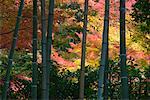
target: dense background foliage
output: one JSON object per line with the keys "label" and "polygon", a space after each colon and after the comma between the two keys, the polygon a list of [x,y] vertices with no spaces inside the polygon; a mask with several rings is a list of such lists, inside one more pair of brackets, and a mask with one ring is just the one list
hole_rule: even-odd
{"label": "dense background foliage", "polygon": [[[83,20],[83,8],[84,0],[56,0],[55,5],[54,23],[53,38],[53,48],[52,55],[53,65],[53,69],[51,69],[50,81],[52,98],[59,99],[63,98],[68,99],[72,98],[77,99],[79,90],[79,75],[81,52],[81,43]],[[142,98],[144,99],[149,97],[150,95],[148,92],[150,88],[149,82],[150,72],[149,74],[150,62],[150,52],[149,17],[149,4],[149,0],[127,0],[126,4],[127,6],[127,13],[126,17],[127,29],[126,36],[127,34],[127,64],[129,76],[130,98],[137,99]],[[31,47],[32,31],[32,0],[25,0],[25,7],[23,11],[23,14],[21,23],[21,27],[19,31],[19,39],[17,43],[17,48],[15,54],[13,65],[13,68],[11,72],[11,79],[9,97],[14,98],[21,99],[30,98],[30,94],[31,76],[32,52],[31,54],[32,45]],[[97,74],[99,63],[101,46],[102,38],[102,33],[104,10],[104,0],[99,0],[99,2],[95,0],[89,0],[89,4],[88,26],[87,43],[86,66],[85,97],[89,99],[96,98],[97,92]],[[119,2],[115,0],[111,0],[110,11],[110,38],[109,51],[110,55],[109,74],[109,97],[116,99],[116,98],[120,98],[120,94],[119,86],[120,88],[119,65],[118,67],[119,61],[118,57],[119,55]],[[12,33],[14,29],[19,2],[19,0],[0,0],[0,8],[4,10],[0,10],[0,46],[1,50],[0,55],[0,85],[2,86],[4,79],[5,72],[7,67],[7,56],[9,48],[11,43]],[[41,37],[41,25],[39,20],[38,26],[38,42],[39,40],[38,49],[38,60],[39,82],[41,79],[41,75],[42,71],[41,64],[41,43],[40,45]],[[40,19],[40,1],[38,4],[39,19]],[[1,89],[3,87],[0,87],[0,93],[2,92]],[[48,14],[48,9],[46,9],[46,13]],[[40,83],[38,89],[41,89]],[[132,8],[132,4],[134,5]]]}

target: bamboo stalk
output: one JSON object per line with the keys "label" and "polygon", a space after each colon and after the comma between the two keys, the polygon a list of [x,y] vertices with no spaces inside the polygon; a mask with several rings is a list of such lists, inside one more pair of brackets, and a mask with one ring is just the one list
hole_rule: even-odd
{"label": "bamboo stalk", "polygon": [[9,86],[10,78],[10,74],[12,67],[13,58],[14,52],[15,49],[18,36],[18,33],[20,25],[19,26],[22,14],[22,12],[24,4],[24,0],[21,0],[18,12],[18,15],[16,21],[15,29],[13,34],[13,38],[11,47],[8,58],[8,68],[7,68],[5,80],[3,90],[2,96],[2,100],[6,100],[7,98],[7,93]]}
{"label": "bamboo stalk", "polygon": [[38,67],[37,64],[37,23],[38,25],[37,20],[37,0],[33,0],[33,29],[32,44],[32,50],[33,54],[32,63],[32,81],[31,92],[31,96],[33,100],[37,100],[37,77],[38,79],[37,74]]}
{"label": "bamboo stalk", "polygon": [[41,16],[42,30],[42,66],[43,70],[42,77],[42,99],[45,100],[47,96],[47,92],[50,92],[48,91],[47,82],[47,70],[46,66],[47,68],[46,63],[46,21],[45,6],[45,0],[41,0]]}
{"label": "bamboo stalk", "polygon": [[122,83],[121,90],[121,99],[124,100],[124,99],[127,100],[129,99],[128,86],[128,79],[127,75],[126,60],[126,42],[125,38],[126,40],[125,33],[125,8],[126,10],[125,4],[125,0],[120,0],[120,61],[121,75],[121,85]]}
{"label": "bamboo stalk", "polygon": [[141,98],[141,84],[142,86],[141,82],[142,78],[140,76],[139,79],[139,86],[138,95],[138,99],[140,100]]}
{"label": "bamboo stalk", "polygon": [[[100,65],[101,65],[99,70],[99,74],[98,87],[98,100],[103,100],[103,96],[104,84],[103,86],[104,82],[104,78],[105,74],[104,76],[105,69],[108,65],[108,40],[109,26],[109,3],[110,1],[109,0],[105,0],[105,12],[104,21],[103,34],[102,47],[101,56],[101,60]],[[106,96],[105,98],[107,98]]]}
{"label": "bamboo stalk", "polygon": [[107,60],[105,68],[106,66],[105,70],[104,75],[104,100],[108,100],[108,92],[109,94],[108,87],[109,82],[108,75],[108,69],[109,71],[108,67],[109,67],[108,54],[107,55]]}
{"label": "bamboo stalk", "polygon": [[82,51],[81,60],[81,64],[80,79],[80,85],[79,98],[82,100],[84,99],[84,88],[85,74],[85,62],[86,56],[85,58],[86,54],[86,38],[87,32],[86,34],[87,30],[87,28],[88,18],[87,20],[88,14],[88,0],[85,0],[84,13],[84,24],[83,29],[82,44]]}
{"label": "bamboo stalk", "polygon": [[50,82],[49,78],[50,72],[52,65],[51,57],[52,47],[51,49],[52,43],[52,35],[53,27],[54,13],[54,1],[56,0],[49,0],[49,8],[48,23],[48,27],[47,42],[47,52],[46,50],[47,56],[47,88],[48,88],[47,92],[48,90],[47,95],[47,100],[48,100],[49,96],[49,83],[50,85],[49,80]]}

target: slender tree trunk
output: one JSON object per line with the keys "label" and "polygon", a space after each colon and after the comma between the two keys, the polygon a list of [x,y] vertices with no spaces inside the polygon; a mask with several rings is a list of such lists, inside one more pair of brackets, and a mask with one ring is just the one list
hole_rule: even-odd
{"label": "slender tree trunk", "polygon": [[[101,65],[99,70],[99,74],[98,87],[98,100],[103,100],[103,95],[104,85],[103,87],[104,79],[104,72],[106,67],[108,67],[108,40],[109,26],[109,3],[110,1],[109,0],[105,0],[105,10],[104,23],[103,34],[102,47],[101,56],[101,60],[100,65]],[[107,98],[106,95],[105,98]],[[106,89],[105,91],[107,91]],[[106,87],[106,84],[105,85]]]}
{"label": "slender tree trunk", "polygon": [[49,97],[46,95],[48,94],[49,90],[48,92],[47,81],[47,76],[48,72],[47,74],[46,58],[46,21],[45,6],[45,0],[41,0],[41,16],[42,30],[42,70],[43,68],[42,72],[43,70],[42,77],[42,99],[44,100]]}
{"label": "slender tree trunk", "polygon": [[49,8],[48,23],[48,27],[47,42],[47,52],[46,50],[47,54],[47,88],[48,88],[47,92],[48,90],[47,95],[47,100],[49,97],[49,87],[50,89],[49,85],[50,83],[49,82],[49,78],[50,72],[52,65],[51,57],[52,47],[51,49],[52,43],[52,36],[53,26],[54,12],[54,1],[56,0],[49,0]]}
{"label": "slender tree trunk", "polygon": [[86,42],[87,28],[88,18],[87,20],[88,12],[88,0],[85,0],[84,13],[84,24],[83,29],[82,44],[82,51],[81,60],[81,64],[80,79],[80,85],[79,98],[83,100],[84,98],[84,87],[85,73],[85,66],[86,52]]}
{"label": "slender tree trunk", "polygon": [[[106,64],[107,64],[105,69],[104,76],[104,100],[108,100],[108,92],[109,94],[108,87],[109,82],[108,75],[108,69],[109,71],[108,67],[109,67],[108,54],[107,55],[107,60]],[[107,53],[108,53],[108,52],[107,51]]]}
{"label": "slender tree trunk", "polygon": [[126,40],[125,33],[125,8],[126,10],[125,4],[125,0],[120,0],[120,61],[121,75],[121,85],[122,83],[121,90],[121,99],[126,100],[130,99],[129,98],[128,89],[128,79],[127,75],[126,60],[126,42],[125,38]]}
{"label": "slender tree trunk", "polygon": [[21,0],[18,12],[18,16],[17,16],[15,29],[13,34],[13,38],[11,47],[8,58],[8,65],[6,73],[5,81],[3,89],[2,98],[2,100],[6,100],[7,98],[7,93],[9,86],[10,78],[10,74],[12,66],[14,51],[15,49],[18,36],[18,33],[20,25],[18,24],[20,24],[21,16],[22,16],[22,12],[24,4],[24,0]]}
{"label": "slender tree trunk", "polygon": [[32,69],[32,92],[31,90],[32,94],[32,99],[37,100],[37,77],[38,79],[37,72],[38,67],[37,64],[37,23],[38,25],[37,20],[37,0],[33,0],[33,35],[32,39],[33,37],[32,44],[32,50],[33,54]]}
{"label": "slender tree trunk", "polygon": [[3,14],[2,9],[4,7],[0,7],[0,32],[2,32],[3,19],[2,18]]}
{"label": "slender tree trunk", "polygon": [[141,82],[142,78],[140,76],[139,78],[139,85],[138,98],[140,100],[141,98]]}
{"label": "slender tree trunk", "polygon": [[[132,93],[132,86],[131,77],[129,77],[129,84],[130,82],[129,87],[129,93]],[[131,99],[132,95],[133,94],[129,94],[129,98]]]}

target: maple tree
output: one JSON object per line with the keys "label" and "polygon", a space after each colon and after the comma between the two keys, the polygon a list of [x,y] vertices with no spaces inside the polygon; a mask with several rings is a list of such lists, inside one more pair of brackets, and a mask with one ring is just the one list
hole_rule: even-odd
{"label": "maple tree", "polygon": [[[89,32],[94,34],[88,34],[87,38],[88,37],[91,38],[91,39],[89,40],[94,42],[92,46],[94,47],[98,47],[96,46],[95,46],[97,43],[100,44],[101,38],[100,32],[101,34],[102,27],[100,27],[102,24],[102,18],[96,18],[93,16],[89,16],[88,19],[90,23],[89,22],[88,29],[92,32]],[[56,11],[54,15],[58,15],[57,16],[55,16],[54,24],[55,22],[54,29],[55,32],[59,32],[58,28],[61,26],[57,23],[57,21],[60,14],[60,17],[62,17],[62,22],[67,22],[62,24],[63,26],[63,30],[66,31],[66,29],[65,28],[75,23],[73,22],[74,18],[70,17],[69,17],[68,13],[62,9],[56,9]],[[20,38],[18,42],[20,41],[20,43],[18,43],[18,47],[21,46],[20,48],[31,48],[31,29],[27,29],[20,31],[23,33],[21,34],[26,34],[25,36],[20,34]],[[90,5],[93,9],[98,11],[102,13],[99,15],[103,15],[104,1],[105,0],[100,0],[99,2],[95,2],[91,0],[89,2]],[[111,14],[111,17],[113,13],[114,15],[118,13],[118,9],[113,6],[111,6],[110,10]],[[127,8],[130,9],[131,9],[131,5],[135,3],[135,0],[129,0],[127,3]],[[23,24],[24,28],[26,26],[32,25],[28,22],[32,22],[28,19],[30,18],[26,18],[24,25]],[[8,40],[11,40],[10,37],[9,38],[7,34],[1,34],[1,38],[0,40],[3,41],[7,36]],[[29,9],[28,11],[27,9],[28,13],[24,11],[23,13],[24,15],[22,16],[32,17],[29,15],[32,15]],[[97,58],[97,57],[92,57],[92,55],[94,55],[96,56],[96,54],[90,50],[87,56],[91,56],[92,59]],[[75,27],[78,29],[77,31],[81,29],[82,24],[81,23],[77,23]],[[114,33],[116,34],[118,33],[113,30],[116,30],[118,26],[114,26],[116,27],[111,27],[113,28],[109,30],[113,31],[109,33]],[[119,1],[118,3],[117,1],[115,2],[112,0],[110,5],[116,5],[117,8],[118,6]],[[5,32],[7,32],[9,29],[10,28],[4,29],[2,26],[2,33]],[[110,37],[113,38],[109,40],[113,41],[116,37],[112,34],[112,35],[110,34]],[[4,44],[7,42],[0,42],[2,43],[1,45],[2,47],[7,46],[5,47],[9,46]],[[8,14],[12,15],[9,17],[12,19],[14,19],[12,16],[14,16],[15,13],[11,14],[12,13],[8,13]],[[58,3],[62,3],[62,2],[66,3],[70,1],[65,0],[67,1],[58,1]],[[27,8],[29,5],[29,8],[31,4],[29,1],[26,6]],[[111,25],[114,24],[114,20],[111,20],[110,23]],[[5,23],[9,21],[3,21],[6,22],[1,25],[6,26],[7,23]],[[82,0],[78,3],[83,4],[83,0]],[[96,38],[98,35],[99,39],[99,43]],[[118,43],[117,43],[110,43],[115,45],[118,45]],[[13,5],[14,2],[10,2],[10,5]],[[75,52],[73,53],[78,53],[78,57],[80,53],[81,52]],[[100,47],[100,45],[99,44],[98,49],[96,48],[94,48],[98,50]],[[114,52],[116,51],[112,49],[111,49],[109,49],[113,51]],[[68,39],[72,38],[72,36],[70,37],[68,37]],[[112,48],[114,47],[110,45],[110,48]],[[22,35],[22,38],[26,38],[25,39],[21,39],[21,37]],[[16,3],[15,8],[16,6],[19,3]],[[98,8],[101,8],[101,10],[98,10]],[[8,12],[2,11],[5,13],[7,13]],[[72,49],[67,48],[71,51]],[[64,25],[67,23],[69,25]],[[27,42],[22,42],[22,41],[26,41]],[[3,2],[4,4],[7,2]],[[13,25],[13,21],[11,21],[12,23]],[[93,40],[92,40],[92,36],[93,36]],[[75,44],[78,45],[79,48],[79,44]],[[8,10],[9,12],[9,9],[5,9]],[[8,27],[10,24],[7,25]],[[13,26],[12,24],[10,27]],[[2,7],[6,7],[4,6],[2,6]],[[72,11],[68,12],[71,13],[71,12]],[[130,32],[129,32],[130,34],[132,33]],[[90,52],[91,54],[91,55],[89,54]],[[111,54],[113,55],[114,54],[110,53]],[[111,55],[109,56],[113,57]],[[98,14],[97,17],[99,16]],[[79,35],[74,35],[77,36]],[[129,40],[131,39],[126,39]],[[115,47],[118,48],[117,46]],[[135,48],[134,50],[136,51]],[[5,20],[5,18],[3,19]],[[40,32],[39,30],[38,32]],[[76,40],[75,38],[74,40]],[[73,48],[75,48],[74,46]],[[129,50],[131,50],[130,48]],[[6,6],[7,7],[7,4]],[[97,33],[99,34],[96,34]],[[54,36],[55,38],[55,35]],[[88,42],[88,39],[87,40]],[[10,44],[10,41],[9,42]]]}
{"label": "maple tree", "polygon": [[[87,37],[87,56],[89,59],[87,59],[87,65],[89,61],[90,62],[90,58],[96,61],[92,61],[95,63],[97,63],[96,60],[94,59],[99,58],[95,55],[100,55],[98,54],[100,53],[95,51],[99,51],[101,42],[101,32],[102,28],[100,26],[102,23],[102,19],[97,18],[89,15],[89,25],[88,30],[91,32],[88,32],[93,34],[88,34]],[[111,27],[110,25],[110,43],[111,41],[110,46],[110,48],[113,48],[111,49],[110,50],[110,57],[116,57],[113,55],[118,55],[116,54],[119,50],[118,51],[119,47],[117,46],[119,41],[118,39],[117,41],[117,37],[120,37],[116,34],[118,33],[116,30],[118,26],[116,26],[112,25]],[[136,47],[139,47],[135,45],[134,44],[135,43],[131,44],[130,34],[133,34],[133,33],[129,31],[129,32],[127,31],[128,35],[127,33],[127,44],[128,48],[127,53],[128,54],[130,54],[130,56],[133,56],[137,55],[135,54],[131,55],[131,48],[132,48],[134,52],[135,51],[137,50],[138,52],[140,49],[141,48],[137,49]],[[70,45],[72,48],[69,48],[68,51],[74,53],[76,53],[78,57],[80,58],[81,51],[80,47],[81,49],[81,45],[80,43],[78,44],[71,42]],[[81,37],[82,34],[78,33],[76,33],[78,37],[79,37],[81,41],[82,40]],[[131,9],[131,2],[130,0],[130,5],[127,7]],[[112,19],[110,23],[114,22],[115,18],[113,21]],[[141,59],[144,57],[141,56],[141,58],[139,56],[139,59]],[[128,27],[132,24],[128,24],[127,27]],[[126,30],[131,30],[133,29],[126,28],[128,29]],[[150,55],[145,54],[146,57],[147,55],[147,57]],[[76,64],[76,60],[78,61],[79,59],[78,60],[76,58],[75,62]],[[133,47],[133,45],[134,45],[134,49]],[[133,4],[135,3],[134,1]],[[127,19],[129,18],[128,16]],[[94,50],[95,49],[96,49],[98,50]],[[114,35],[115,33],[115,37]],[[129,46],[131,46],[130,48]],[[91,51],[90,49],[91,47]],[[97,53],[95,54],[93,53],[95,53]],[[142,51],[141,52],[142,54]],[[114,53],[111,53],[112,52]],[[93,58],[92,56],[93,55]],[[97,65],[98,67],[98,64]]]}

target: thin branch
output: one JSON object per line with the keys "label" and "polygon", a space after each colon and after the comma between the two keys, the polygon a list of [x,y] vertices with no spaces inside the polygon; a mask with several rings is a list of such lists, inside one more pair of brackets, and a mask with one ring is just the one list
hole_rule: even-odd
{"label": "thin branch", "polygon": [[[3,35],[8,34],[14,32],[15,29],[13,29],[7,32],[4,32],[0,33],[0,35]],[[23,28],[19,29],[19,31],[28,29],[32,29],[32,27],[25,27],[27,28]]]}

